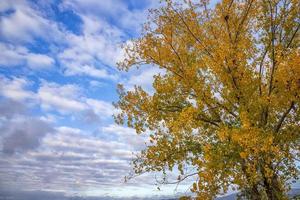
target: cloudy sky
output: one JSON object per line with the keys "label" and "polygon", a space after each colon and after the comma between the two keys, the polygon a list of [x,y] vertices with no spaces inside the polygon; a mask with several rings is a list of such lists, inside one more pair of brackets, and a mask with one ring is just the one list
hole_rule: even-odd
{"label": "cloudy sky", "polygon": [[154,174],[142,176],[128,183],[123,183],[124,176],[130,173],[130,161],[134,153],[145,147],[146,136],[136,136],[135,132],[131,129],[114,124],[112,116],[116,111],[111,103],[117,101],[116,84],[121,82],[128,88],[132,88],[136,84],[141,85],[150,91],[153,74],[159,73],[158,69],[146,66],[138,70],[132,70],[128,73],[117,71],[115,63],[124,56],[120,45],[140,35],[141,25],[147,18],[147,9],[157,7],[159,1],[153,0],[11,0],[0,0],[0,192],[0,199],[5,199],[7,194],[23,194],[39,196],[40,200],[45,199],[50,195],[52,200],[56,196],[93,196],[102,197],[106,199],[120,197],[146,197],[168,195],[174,196],[178,192],[185,192],[187,188],[174,190],[174,186],[168,187],[162,187],[161,191],[156,190]]}

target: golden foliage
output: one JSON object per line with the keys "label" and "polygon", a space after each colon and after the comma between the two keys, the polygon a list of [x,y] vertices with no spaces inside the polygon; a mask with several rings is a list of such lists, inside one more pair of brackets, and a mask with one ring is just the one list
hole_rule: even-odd
{"label": "golden foliage", "polygon": [[180,174],[178,180],[180,182],[189,176],[185,170],[186,166],[194,168],[197,180],[192,186],[191,191],[196,193],[198,199],[213,199],[216,195],[226,192],[232,185],[238,188],[247,199],[285,199],[288,187],[287,180],[299,176],[294,160],[299,158],[300,120],[300,30],[300,0],[224,0],[210,10],[208,1],[202,0],[197,4],[187,1],[181,4],[166,0],[161,8],[151,10],[148,23],[145,24],[144,33],[140,39],[133,40],[125,49],[127,56],[119,65],[120,69],[127,70],[134,66],[158,67],[166,71],[154,77],[153,94],[149,94],[138,85],[131,91],[127,91],[120,85],[118,90],[121,99],[115,104],[122,112],[116,116],[116,122],[135,128],[138,134],[150,129],[150,145],[133,161],[135,174],[151,171],[177,170]]}

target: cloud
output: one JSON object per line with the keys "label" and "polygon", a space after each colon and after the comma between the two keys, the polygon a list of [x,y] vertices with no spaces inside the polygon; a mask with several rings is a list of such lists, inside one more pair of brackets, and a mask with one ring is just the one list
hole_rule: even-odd
{"label": "cloud", "polygon": [[85,1],[75,0],[68,0],[64,1],[64,7],[69,7],[73,9],[79,13],[98,15],[107,16],[107,15],[111,16],[115,16],[119,11],[123,11],[127,10],[126,8],[126,4],[123,2],[118,0],[106,1],[89,0]]}
{"label": "cloud", "polygon": [[82,94],[81,95],[81,90],[77,85],[71,84],[60,85],[52,82],[48,82],[43,80],[39,87],[37,92],[34,92],[27,88],[33,83],[25,78],[14,77],[10,78],[0,77],[0,94],[5,97],[17,101],[24,102],[27,100],[31,100],[34,104],[39,105],[43,108],[47,110],[56,110],[63,113],[83,111],[87,109],[87,105],[80,99],[84,98]]}
{"label": "cloud", "polygon": [[0,39],[4,40],[14,44],[20,43],[24,43],[32,42],[36,38],[43,38],[48,40],[61,38],[63,34],[58,28],[57,24],[43,17],[43,14],[38,11],[37,9],[33,9],[31,4],[27,1],[12,0],[8,1],[1,2],[0,8],[0,12],[6,12],[10,14],[1,15],[0,22]]}
{"label": "cloud", "polygon": [[[37,39],[54,43],[58,42],[63,45],[65,31],[60,29],[57,23],[46,18],[42,12],[33,4],[29,1],[12,0],[10,1],[2,1],[0,7],[0,41],[1,39],[0,48],[0,66],[7,67],[13,67],[17,66],[24,67],[26,66],[32,69],[48,69],[55,65],[55,58],[45,54],[34,52],[26,45],[35,43]],[[42,45],[46,46],[46,42]]]}
{"label": "cloud", "polygon": [[36,69],[43,68],[47,68],[53,65],[55,61],[54,60],[54,59],[46,55],[41,54],[36,54],[31,53],[26,56],[27,64],[27,65],[32,68]]}
{"label": "cloud", "polygon": [[97,100],[89,98],[85,100],[88,106],[89,105],[91,109],[93,109],[95,113],[101,116],[108,117],[113,115],[116,111],[112,104],[113,103],[104,102],[106,101]]}
{"label": "cloud", "polygon": [[[88,0],[84,1],[72,0],[58,1],[58,5],[47,2],[12,0],[10,1],[0,1],[0,66],[4,68],[4,75],[0,77],[0,188],[9,188],[16,193],[21,190],[39,190],[52,191],[51,195],[41,191],[32,193],[26,197],[19,195],[19,199],[47,199],[60,199],[67,198],[76,192],[81,194],[98,195],[106,199],[108,193],[121,196],[134,194],[138,189],[143,193],[145,188],[153,181],[148,178],[143,178],[128,186],[123,183],[123,178],[130,170],[129,162],[133,157],[132,153],[144,148],[147,134],[138,137],[132,129],[112,124],[111,115],[117,112],[110,102],[99,99],[87,89],[95,88],[94,92],[107,91],[103,86],[113,87],[110,83],[120,81],[120,75],[115,68],[115,63],[124,57],[120,44],[139,31],[140,24],[145,18],[144,13],[150,2],[113,0],[103,1]],[[123,81],[130,87],[136,84],[151,87],[152,76],[158,72],[147,67],[141,74],[134,72]],[[81,30],[72,32],[73,23],[68,12],[79,17]],[[84,123],[100,123],[101,127],[96,128],[95,124],[91,126]],[[87,88],[80,86],[82,79],[88,84]],[[132,187],[135,183],[139,187]],[[61,19],[66,16],[66,21]],[[113,92],[108,96],[114,96]]]}
{"label": "cloud", "polygon": [[10,119],[20,114],[25,114],[26,110],[26,106],[21,103],[16,101],[6,99],[2,99],[1,101],[0,99],[0,118],[3,119]]}
{"label": "cloud", "polygon": [[67,47],[62,51],[58,55],[59,61],[65,70],[65,75],[69,76],[72,75],[84,75],[96,78],[104,79],[117,80],[116,70],[114,67],[119,58],[122,56],[122,51],[120,47],[121,42],[121,38],[124,37],[124,33],[120,30],[104,21],[84,16],[81,16],[83,20],[83,30],[81,35],[69,34],[66,37]]}
{"label": "cloud", "polygon": [[81,118],[84,122],[89,124],[93,123],[97,123],[101,121],[101,117],[100,116],[96,114],[94,110],[86,110],[88,111],[84,111],[81,116]]}
{"label": "cloud", "polygon": [[[132,156],[131,151],[128,149],[126,144],[116,141],[106,141],[90,135],[81,130],[68,127],[57,127],[53,133],[45,135],[41,138],[38,133],[45,132],[39,121],[39,127],[29,127],[34,124],[25,123],[19,128],[23,131],[22,134],[17,133],[24,142],[19,144],[19,141],[12,132],[17,128],[7,134],[17,140],[5,140],[3,153],[9,153],[18,151],[19,153],[6,158],[0,157],[0,174],[1,180],[10,180],[5,184],[17,186],[21,183],[26,182],[26,186],[23,186],[24,189],[38,189],[40,184],[45,188],[55,190],[59,189],[65,191],[71,191],[75,188],[80,189],[91,187],[109,187],[122,184],[123,177],[129,169],[128,163]],[[15,180],[13,174],[18,171],[18,180]],[[32,135],[24,135],[24,130],[29,130],[25,133]],[[28,138],[36,138],[30,140],[30,143]],[[7,172],[3,174],[3,169]]]}
{"label": "cloud", "polygon": [[144,149],[146,147],[145,143],[149,141],[147,140],[148,136],[148,133],[144,133],[140,135],[137,135],[134,129],[117,125],[115,124],[110,124],[110,125],[102,127],[101,130],[103,132],[107,134],[113,134],[118,136],[119,141],[126,143],[131,149],[135,151]]}
{"label": "cloud", "polygon": [[[155,196],[149,195],[149,197],[139,197],[135,196],[131,197],[116,197],[106,194],[102,196],[87,196],[83,197],[83,196],[77,194],[69,195],[63,192],[55,191],[45,191],[41,190],[29,191],[12,191],[0,190],[0,199],[22,200],[152,200],[167,199],[171,199],[174,195],[165,195]],[[131,190],[138,190],[138,188],[134,187],[135,188],[131,188]],[[145,191],[141,191],[139,192],[143,192]],[[128,193],[128,188],[127,191]]]}
{"label": "cloud", "polygon": [[[98,122],[103,119],[111,118],[114,113],[117,112],[112,103],[104,101],[98,99],[88,98],[84,93],[82,89],[78,85],[72,84],[67,84],[61,85],[53,82],[49,82],[42,80],[36,92],[33,91],[28,88],[33,83],[25,78],[18,77],[14,77],[10,78],[0,77],[0,95],[4,97],[15,101],[22,102],[29,102],[34,105],[39,106],[45,111],[57,111],[61,114],[65,115],[69,115],[71,114],[87,123],[93,123]],[[47,118],[48,120],[44,117],[42,121],[56,121],[53,119]]]}
{"label": "cloud", "polygon": [[99,1],[91,0],[85,1],[67,0],[62,3],[62,7],[65,9],[72,9],[80,16],[83,22],[81,35],[69,34],[65,37],[68,45],[58,56],[60,63],[64,66],[66,75],[84,75],[102,79],[119,80],[115,66],[117,62],[123,59],[124,53],[120,45],[125,42],[129,32],[139,32],[138,29],[145,18],[145,13],[151,2],[144,2],[142,8],[130,10],[127,4],[123,1],[116,0],[110,1]]}
{"label": "cloud", "polygon": [[55,83],[49,83],[44,81],[39,89],[37,94],[41,102],[41,107],[47,110],[48,109],[57,109],[58,111],[65,112],[74,112],[83,111],[86,109],[86,105],[80,101],[81,96],[80,95],[80,89],[78,86],[70,84],[64,85],[59,85]]}
{"label": "cloud", "polygon": [[133,69],[132,69],[130,73],[127,77],[123,78],[122,82],[127,90],[131,90],[133,89],[135,85],[140,86],[146,91],[149,93],[152,93],[153,91],[153,87],[152,85],[154,81],[154,76],[159,74],[163,74],[166,72],[165,71],[157,67],[152,66],[148,65],[146,65],[139,68],[139,70]]}
{"label": "cloud", "polygon": [[37,148],[40,144],[40,140],[48,133],[52,131],[52,128],[46,123],[38,119],[31,118],[27,118],[19,121],[6,121],[4,125],[0,129],[0,130],[4,136],[2,139],[2,152],[5,154],[13,154],[16,152],[22,152]]}
{"label": "cloud", "polygon": [[3,77],[0,76],[0,93],[1,95],[13,100],[18,101],[23,101],[29,99],[31,99],[35,97],[35,94],[26,88],[30,85],[30,81],[24,78],[12,77],[14,78],[10,79]]}
{"label": "cloud", "polygon": [[[123,183],[123,178],[130,170],[129,162],[133,157],[132,153],[144,147],[144,138],[135,134],[134,130],[132,129],[111,124],[99,129],[96,135],[82,129],[74,128],[66,126],[61,126],[53,128],[46,120],[41,120],[35,117],[31,117],[21,109],[16,109],[6,110],[3,106],[15,106],[21,108],[26,107],[21,103],[7,99],[0,104],[1,119],[0,128],[0,170],[1,188],[8,188],[28,190],[39,190],[40,188],[51,191],[63,191],[66,196],[72,195],[73,190],[82,193],[93,190],[93,188],[97,189],[97,195],[104,198],[107,192],[114,195],[124,196],[124,192],[129,190],[134,191],[139,188],[132,189],[132,185],[138,184],[144,188],[149,187],[151,189],[152,179],[143,178],[135,180],[132,184],[127,185]],[[80,93],[76,87],[69,85],[60,90],[59,84],[47,83],[57,89],[53,95],[60,95],[64,93],[71,97],[77,97],[74,93]],[[88,98],[90,104],[98,104],[99,112],[104,112],[102,102],[96,102]],[[122,188],[125,190],[121,192],[113,191],[116,188]],[[83,102],[88,99],[83,99]]]}
{"label": "cloud", "polygon": [[[121,0],[102,1],[92,0],[83,1],[77,0],[67,0],[62,4],[66,8],[70,8],[76,11],[80,15],[92,16],[101,19],[110,20],[114,23],[121,29],[125,30],[129,30],[133,33],[137,33],[141,28],[141,24],[145,22],[147,15],[147,9],[151,7],[152,8],[157,6],[157,2],[148,0],[144,1],[129,1],[126,2]],[[135,7],[135,9],[131,9],[130,7]]]}
{"label": "cloud", "polygon": [[90,86],[92,90],[98,88],[104,87],[106,84],[106,83],[94,80],[90,80],[92,81],[89,81],[89,86]]}
{"label": "cloud", "polygon": [[50,133],[53,129],[49,125],[49,124],[36,118],[25,115],[28,109],[24,104],[7,99],[2,99],[0,102],[0,135],[0,141],[2,148],[1,152],[7,155],[11,155],[17,152],[25,152],[37,148],[40,144],[41,139],[48,133]]}
{"label": "cloud", "polygon": [[37,93],[38,98],[41,103],[41,107],[46,110],[55,110],[60,112],[63,114],[75,114],[80,115],[78,117],[89,123],[98,122],[100,119],[111,118],[116,111],[112,104],[108,102],[97,99],[90,98],[86,97],[79,86],[72,84],[58,85],[60,84],[49,82],[43,81]]}
{"label": "cloud", "polygon": [[25,65],[32,69],[42,69],[49,68],[53,66],[55,62],[55,60],[47,55],[35,53],[31,53],[27,48],[21,46],[7,45],[9,44],[0,43],[0,66],[20,66]]}
{"label": "cloud", "polygon": [[108,70],[96,68],[95,66],[87,65],[86,64],[82,65],[78,63],[74,62],[69,62],[71,63],[66,62],[65,65],[66,63],[65,75],[69,76],[80,75],[86,75],[92,77],[103,79],[107,79],[116,80],[117,78],[117,76],[112,74],[110,74],[106,71]]}

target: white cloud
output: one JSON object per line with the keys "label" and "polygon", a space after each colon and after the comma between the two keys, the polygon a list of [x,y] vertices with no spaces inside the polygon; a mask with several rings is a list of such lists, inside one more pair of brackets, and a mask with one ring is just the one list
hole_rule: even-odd
{"label": "white cloud", "polygon": [[20,65],[25,63],[24,54],[26,54],[27,51],[26,48],[22,47],[15,47],[11,45],[6,45],[2,43],[0,43],[0,65],[3,66],[13,66]]}
{"label": "white cloud", "polygon": [[55,129],[59,130],[57,131],[63,134],[73,134],[71,133],[76,134],[80,134],[83,132],[79,129],[65,126],[60,126],[62,127],[58,127]]}
{"label": "white cloud", "polygon": [[116,70],[114,67],[116,63],[122,54],[122,50],[120,49],[121,39],[124,35],[122,31],[104,21],[85,16],[81,16],[83,20],[83,31],[82,35],[77,35],[69,33],[66,37],[66,41],[69,46],[59,53],[58,57],[60,62],[65,69],[65,75],[85,75],[97,78],[106,79],[117,80],[117,75],[112,73],[116,72]]}
{"label": "white cloud", "polygon": [[7,15],[1,16],[0,21],[0,37],[3,39],[13,43],[28,42],[32,42],[35,37],[39,37],[47,39],[57,39],[62,37],[62,33],[58,28],[57,24],[43,17],[43,15],[37,10],[32,8],[32,7],[28,1],[14,0],[9,1],[2,1],[1,8],[2,11],[11,10],[15,11]]}
{"label": "white cloud", "polygon": [[59,117],[55,115],[50,114],[46,114],[46,115],[41,116],[39,119],[47,123],[53,123],[57,122],[57,120]]}
{"label": "white cloud", "polygon": [[[0,130],[4,130],[5,120],[12,120],[5,129],[10,137],[6,137],[6,145],[0,138],[0,149],[18,153],[5,158],[2,151],[0,151],[0,172],[1,184],[29,190],[37,189],[69,191],[78,191],[82,194],[86,191],[92,193],[91,187],[98,191],[102,189],[106,193],[107,189],[116,193],[123,186],[122,182],[123,178],[130,170],[129,161],[132,157],[131,151],[136,152],[144,147],[144,143],[147,139],[148,133],[138,136],[133,129],[107,123],[113,113],[117,112],[109,102],[89,97],[85,91],[90,88],[82,88],[78,85],[72,83],[73,77],[63,77],[68,84],[54,83],[48,74],[42,77],[50,78],[34,84],[26,78],[18,77],[8,78],[0,77],[0,94],[3,99],[11,99],[19,102],[7,104],[0,104]],[[119,46],[129,35],[136,33],[145,17],[145,9],[129,9],[126,1],[118,0],[105,1],[93,0],[65,0],[61,2],[67,8],[78,14],[82,20],[82,30],[75,34],[64,29],[63,24],[46,17],[52,9],[43,11],[40,4],[51,4],[47,1],[36,2],[19,0],[0,1],[0,11],[7,12],[0,17],[0,35],[2,43],[0,43],[0,66],[24,66],[34,69],[45,69],[58,64],[65,76],[84,76],[91,79],[87,79],[89,86],[96,87],[110,84],[110,82],[102,83],[93,79],[120,80],[119,75],[114,68],[116,62],[123,58],[122,51]],[[144,68],[141,73],[132,73],[124,82],[126,86],[131,87],[136,84],[151,89],[152,77],[160,70]],[[93,133],[81,129],[69,127],[65,123],[74,119],[79,123],[83,121],[100,121],[106,125]],[[20,103],[34,102],[34,113],[38,115],[38,107],[42,107],[41,116],[37,117],[24,116],[29,113],[21,112]],[[30,47],[40,44],[35,39],[42,39],[49,48],[50,53],[46,54],[34,53]],[[142,179],[137,185],[147,184],[150,179]],[[42,74],[42,70],[37,73],[31,73],[28,78]],[[57,124],[63,125],[53,130],[50,126]],[[128,192],[123,187],[123,194]],[[94,129],[89,125],[86,129]],[[61,80],[59,76],[54,80]]]}
{"label": "white cloud", "polygon": [[[85,95],[82,89],[78,85],[70,84],[59,85],[59,84],[52,82],[48,82],[43,79],[36,93],[27,88],[33,83],[28,80],[24,78],[13,77],[11,79],[3,77],[0,77],[0,95],[13,100],[23,102],[27,102],[28,100],[36,105],[39,105],[45,111],[57,111],[61,114],[68,115],[70,114],[74,117],[78,117],[85,120],[85,122],[96,122],[102,119],[107,119],[111,118],[113,114],[117,112],[117,110],[113,106],[111,102],[108,102],[97,99],[90,98]],[[51,122],[55,122],[55,117],[52,115],[47,115],[40,118],[44,121]]]}
{"label": "white cloud", "polygon": [[29,55],[28,53],[27,59],[27,63],[29,67],[34,68],[41,68],[53,66],[54,62],[54,59],[46,55],[40,54],[36,54],[30,53]]}
{"label": "white cloud", "polygon": [[34,53],[30,52],[27,48],[21,46],[17,46],[0,43],[0,65],[3,66],[19,66],[26,65],[31,68],[34,69],[43,69],[48,68],[54,65],[55,62],[53,58],[52,58],[47,55]]}
{"label": "white cloud", "polygon": [[[26,189],[35,189],[41,185],[45,188],[53,189],[54,190],[59,189],[67,191],[74,189],[74,182],[80,182],[77,189],[90,187],[99,185],[104,186],[112,186],[121,183],[124,175],[129,169],[128,161],[132,158],[131,151],[127,149],[127,145],[116,141],[105,141],[95,137],[90,136],[82,130],[69,127],[57,127],[54,133],[46,135],[40,141],[40,135],[32,135],[31,142],[27,144],[20,143],[22,148],[26,148],[26,152],[18,152],[21,154],[12,154],[8,157],[0,156],[0,171],[1,179],[8,179],[11,184],[15,186],[19,183],[13,183],[13,173],[18,172],[18,182],[22,183],[26,182]],[[14,143],[6,143],[5,146],[7,150],[14,148]],[[1,169],[7,169],[4,175]],[[39,147],[37,149],[37,143],[39,143]],[[10,162],[4,162],[4,159]]]}
{"label": "white cloud", "polygon": [[[38,190],[41,188],[53,191],[60,191],[65,192],[70,195],[74,191],[87,193],[102,196],[106,194],[123,197],[137,195],[131,187],[138,185],[136,189],[143,188],[140,192],[149,192],[148,196],[151,196],[155,189],[153,185],[154,179],[154,175],[142,176],[127,184],[123,183],[123,177],[130,172],[130,168],[129,162],[134,156],[131,152],[131,148],[127,140],[103,140],[93,136],[82,130],[69,127],[57,127],[52,133],[44,136],[39,142],[39,148],[29,149],[25,152],[21,152],[8,156],[0,156],[0,170],[1,180],[5,180],[2,185],[5,188],[9,186],[17,187],[21,187],[26,190]],[[112,126],[107,127],[105,134],[113,134],[112,130],[117,130],[117,134],[123,135],[123,130],[129,134],[130,130]],[[129,194],[126,193],[127,189],[133,192]],[[170,188],[170,194],[172,194],[172,188]],[[131,140],[136,140],[133,136]],[[27,185],[22,185],[25,181]],[[96,193],[92,190],[95,189]]]}
{"label": "white cloud", "polygon": [[[89,0],[85,1],[71,0],[65,0],[62,5],[66,9],[72,9],[80,16],[83,21],[82,31],[82,35],[68,34],[66,38],[69,47],[63,50],[58,56],[60,61],[66,69],[66,75],[73,75],[77,74],[82,75],[86,75],[98,78],[116,80],[117,78],[115,64],[122,59],[124,53],[120,46],[124,41],[128,34],[123,30],[128,30],[130,26],[132,31],[136,31],[137,27],[144,20],[146,9],[134,10],[131,11],[123,1],[116,0],[110,1],[101,1]],[[114,25],[107,22],[107,16],[114,19]],[[104,69],[104,66],[108,66],[113,68]]]}
{"label": "white cloud", "polygon": [[89,82],[89,86],[90,84],[91,89],[104,87],[105,85],[105,83],[103,82],[98,81],[94,80],[92,80]]}
{"label": "white cloud", "polygon": [[125,127],[114,124],[110,124],[110,125],[103,127],[101,129],[102,132],[108,134],[113,134],[118,136],[120,142],[126,143],[132,150],[140,150],[145,148],[145,143],[149,142],[148,141],[148,137],[149,133],[144,133],[140,135],[137,135],[134,129],[132,128]]}
{"label": "white cloud", "polygon": [[75,10],[78,12],[83,13],[90,13],[96,15],[114,15],[119,11],[126,10],[124,2],[117,0],[106,1],[90,0],[80,1],[82,0],[65,0],[64,2],[64,6],[73,8]]}
{"label": "white cloud", "polygon": [[65,71],[65,75],[85,75],[97,78],[107,79],[116,80],[117,78],[117,76],[112,74],[110,74],[104,69],[99,69],[94,66],[86,65],[81,65],[77,63],[71,64],[73,63],[66,63],[67,67]]}
{"label": "white cloud", "polygon": [[55,83],[51,83],[43,82],[40,88],[39,89],[37,94],[41,102],[41,104],[42,108],[49,109],[57,109],[58,111],[65,112],[74,112],[83,111],[88,108],[86,106],[83,102],[80,101],[81,96],[80,95],[80,88],[75,85],[68,84],[66,85],[62,85],[62,86]]}
{"label": "white cloud", "polygon": [[43,21],[39,21],[40,18],[36,18],[36,17],[33,13],[29,13],[28,10],[16,10],[15,13],[14,13],[7,17],[2,18],[0,22],[1,30],[1,35],[2,37],[11,41],[13,40],[24,41],[30,41],[32,40],[34,35],[42,35],[42,26],[44,26]]}
{"label": "white cloud", "polygon": [[82,115],[81,118],[88,122],[95,122],[100,119],[104,119],[111,118],[116,111],[110,102],[103,101],[98,99],[89,98],[85,96],[82,90],[79,86],[72,84],[58,85],[60,84],[43,81],[37,93],[37,97],[41,103],[41,107],[47,110],[54,110],[58,111],[62,114],[69,114]]}
{"label": "white cloud", "polygon": [[0,89],[1,95],[13,100],[19,101],[23,101],[29,99],[33,99],[35,98],[35,94],[26,88],[27,87],[30,85],[30,81],[24,78],[20,78],[14,77],[13,79],[9,79],[4,77],[0,77]]}
{"label": "white cloud", "polygon": [[78,0],[65,0],[63,4],[65,8],[70,8],[76,11],[79,15],[83,15],[96,17],[99,19],[104,19],[109,18],[114,20],[117,26],[123,29],[129,30],[134,33],[138,32],[141,28],[141,24],[145,22],[147,15],[147,9],[157,7],[159,1],[151,1],[149,0],[143,1],[144,6],[143,6],[138,9],[129,9],[129,3],[136,4],[134,1],[127,2],[120,0],[101,1],[97,0],[88,0],[84,1]]}
{"label": "white cloud", "polygon": [[94,112],[102,117],[109,117],[113,115],[116,111],[112,104],[104,101],[93,99],[88,98],[89,99],[86,99],[87,106],[88,104],[93,111],[94,109]]}
{"label": "white cloud", "polygon": [[147,65],[140,67],[138,70],[134,69],[132,71],[128,76],[127,78],[123,79],[122,83],[126,86],[124,87],[128,90],[132,90],[135,85],[140,86],[145,90],[150,93],[152,93],[153,89],[152,85],[154,81],[154,76],[159,74],[163,74],[165,73],[164,70],[160,69],[157,67],[152,66],[148,65]]}
{"label": "white cloud", "polygon": [[[12,118],[6,118],[6,123],[0,124],[0,129],[2,133],[0,136],[0,172],[1,180],[5,180],[1,186],[4,187],[20,187],[25,182],[27,184],[22,186],[23,189],[34,190],[42,188],[52,190],[59,190],[67,192],[75,190],[88,191],[92,188],[100,187],[104,192],[117,186],[122,187],[127,186],[122,183],[124,175],[128,173],[130,169],[129,161],[133,158],[132,149],[127,140],[122,139],[118,139],[119,135],[124,130],[126,135],[130,135],[131,130],[110,126],[100,133],[105,137],[101,139],[97,136],[93,136],[88,132],[81,129],[65,126],[61,126],[53,128],[42,120],[31,118],[27,116],[23,116],[19,121]],[[109,140],[104,139],[108,134],[112,134],[113,129],[117,131],[117,138]],[[0,118],[2,117],[4,111],[4,117],[8,116],[6,112],[6,107],[1,107]],[[70,94],[73,89],[65,89],[66,92]],[[23,114],[12,111],[12,115]],[[144,181],[139,184],[145,184],[148,183]],[[15,105],[12,101],[10,105]],[[132,136],[131,140],[136,140]]]}

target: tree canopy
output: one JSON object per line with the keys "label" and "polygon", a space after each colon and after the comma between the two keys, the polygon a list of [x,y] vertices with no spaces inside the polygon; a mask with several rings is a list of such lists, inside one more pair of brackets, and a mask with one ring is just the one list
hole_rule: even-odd
{"label": "tree canopy", "polygon": [[[190,176],[197,176],[191,190],[200,199],[213,199],[216,195],[224,193],[233,187],[240,191],[240,195],[247,199],[286,199],[290,180],[298,177],[299,173],[296,162],[300,155],[300,33],[300,0],[224,0],[213,6],[206,0],[177,2],[166,0],[160,8],[151,10],[142,36],[125,47],[126,57],[119,65],[121,70],[128,70],[133,67],[159,67],[165,72],[154,76],[153,93],[146,92],[144,88],[137,86],[132,90],[128,91],[120,84],[118,90],[120,98],[115,106],[122,111],[115,116],[116,122],[134,128],[139,135],[150,129],[150,144],[133,160],[134,172],[138,174],[153,171],[179,171],[178,182]],[[188,172],[184,170],[187,166],[195,171]]]}

